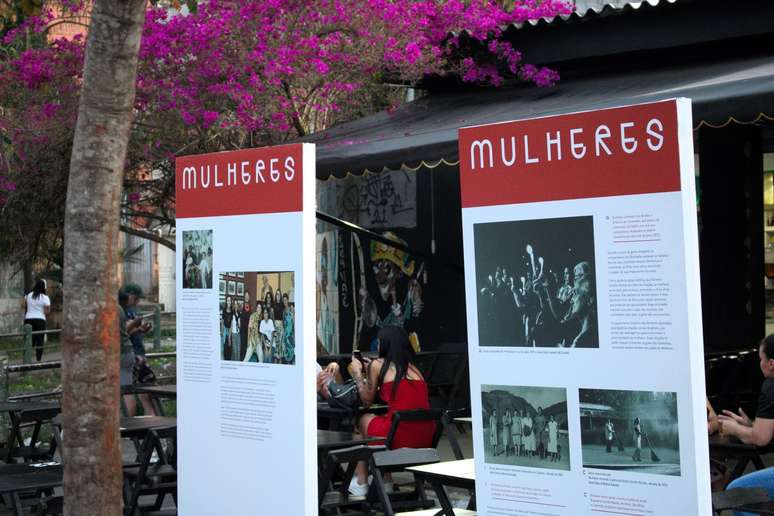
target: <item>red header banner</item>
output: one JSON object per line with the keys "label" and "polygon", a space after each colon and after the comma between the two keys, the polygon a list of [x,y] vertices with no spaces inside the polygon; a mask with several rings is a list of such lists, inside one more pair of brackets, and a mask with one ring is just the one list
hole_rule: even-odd
{"label": "red header banner", "polygon": [[464,128],[459,130],[459,144],[462,208],[472,207],[663,192],[680,191],[680,167],[678,151],[677,101],[671,100],[660,102]]}
{"label": "red header banner", "polygon": [[302,144],[279,146],[178,157],[176,161],[176,214],[177,218],[219,216],[302,211],[303,180]]}

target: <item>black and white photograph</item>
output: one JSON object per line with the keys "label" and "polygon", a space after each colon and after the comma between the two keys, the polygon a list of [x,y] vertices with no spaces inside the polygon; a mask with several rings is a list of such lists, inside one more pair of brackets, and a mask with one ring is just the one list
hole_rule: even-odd
{"label": "black and white photograph", "polygon": [[220,274],[219,281],[228,285],[226,291],[220,293],[219,300],[220,355],[222,360],[234,362],[295,365],[295,289],[293,272],[225,272]]}
{"label": "black and white photograph", "polygon": [[184,272],[182,281],[184,289],[211,289],[213,286],[213,249],[212,245],[213,235],[213,230],[194,230],[190,231],[183,231],[182,240],[183,243],[182,262]]}
{"label": "black and white photograph", "polygon": [[570,462],[566,389],[550,387],[493,385],[482,385],[481,390],[485,463],[562,470],[570,471]]}
{"label": "black and white photograph", "polygon": [[478,330],[479,346],[527,347],[599,348],[593,216],[571,217],[474,224],[474,231]]}
{"label": "black and white photograph", "polygon": [[681,475],[680,464],[677,403],[676,392],[660,392],[598,389],[579,389],[583,467],[677,476]]}

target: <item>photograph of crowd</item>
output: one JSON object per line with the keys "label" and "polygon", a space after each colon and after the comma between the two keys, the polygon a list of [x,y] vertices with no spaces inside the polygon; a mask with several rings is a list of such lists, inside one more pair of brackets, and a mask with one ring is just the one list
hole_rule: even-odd
{"label": "photograph of crowd", "polygon": [[593,220],[592,216],[574,217],[475,224],[474,229],[479,346],[563,347],[574,348],[598,348],[597,309]]}
{"label": "photograph of crowd", "polygon": [[295,325],[294,272],[227,272],[220,274],[219,304],[220,324],[220,347],[222,360],[259,363],[286,364],[295,364]]}
{"label": "photograph of crowd", "polygon": [[481,391],[482,401],[484,450],[486,463],[564,470],[570,471],[570,460],[566,392],[565,388],[495,385],[482,385]]}
{"label": "photograph of crowd", "polygon": [[591,389],[579,389],[583,467],[628,471],[676,476],[680,476],[680,462],[677,405],[676,392],[661,392]]}
{"label": "photograph of crowd", "polygon": [[212,244],[213,230],[196,230],[194,231],[183,231],[183,250],[182,255],[183,263],[183,276],[182,280],[184,289],[209,289],[213,287],[213,251]]}

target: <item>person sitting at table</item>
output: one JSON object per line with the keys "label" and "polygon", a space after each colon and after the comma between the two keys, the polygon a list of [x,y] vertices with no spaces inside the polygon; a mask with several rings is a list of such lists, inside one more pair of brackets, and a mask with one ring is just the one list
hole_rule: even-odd
{"label": "person sitting at table", "polygon": [[708,434],[710,436],[715,434],[719,431],[720,427],[717,415],[709,400],[707,398],[706,403],[707,416]]}
{"label": "person sitting at table", "polygon": [[[734,436],[745,443],[760,446],[767,446],[774,437],[774,334],[770,334],[760,342],[758,352],[760,361],[759,365],[764,378],[759,397],[755,420],[751,420],[740,407],[738,414],[725,409],[718,417],[721,434]],[[760,487],[767,490],[770,499],[774,499],[774,468],[767,468],[740,477],[730,483],[727,489]]]}
{"label": "person sitting at table", "polygon": [[336,362],[331,362],[324,368],[318,363],[316,363],[317,381],[317,395],[326,400],[330,397],[330,392],[328,388],[329,384],[333,382],[341,384],[344,383],[340,371],[340,365]]}
{"label": "person sitting at table", "polygon": [[[396,412],[405,410],[430,409],[428,389],[424,377],[414,362],[415,354],[405,330],[399,326],[387,325],[380,329],[377,336],[378,350],[378,357],[372,361],[364,357],[362,361],[354,356],[347,368],[357,385],[361,403],[368,407],[375,399],[378,394],[388,407],[387,415],[363,414],[359,419],[358,425],[361,435],[375,437],[386,437],[391,427],[393,418]],[[392,440],[392,448],[422,448],[431,446],[436,427],[433,421],[402,422]],[[365,495],[368,490],[368,467],[364,462],[357,465],[356,473],[350,485],[350,492],[354,495]]]}

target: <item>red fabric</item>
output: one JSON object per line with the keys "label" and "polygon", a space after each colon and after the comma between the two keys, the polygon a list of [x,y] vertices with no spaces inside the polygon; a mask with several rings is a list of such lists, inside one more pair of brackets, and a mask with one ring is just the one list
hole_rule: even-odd
{"label": "red fabric", "polygon": [[[399,382],[394,398],[392,397],[393,381],[385,382],[380,389],[380,396],[388,406],[387,414],[373,418],[368,425],[367,432],[369,436],[380,437],[387,437],[392,424],[393,415],[398,411],[430,408],[428,390],[424,380],[410,380],[404,379]],[[392,443],[392,449],[405,448],[420,448],[431,447],[436,425],[434,421],[419,421],[415,422],[401,422]]]}

